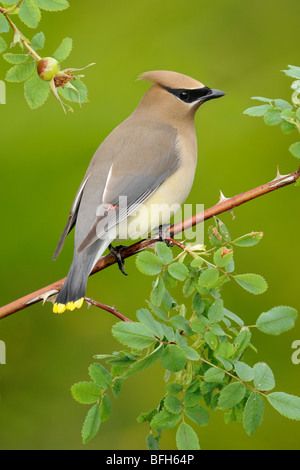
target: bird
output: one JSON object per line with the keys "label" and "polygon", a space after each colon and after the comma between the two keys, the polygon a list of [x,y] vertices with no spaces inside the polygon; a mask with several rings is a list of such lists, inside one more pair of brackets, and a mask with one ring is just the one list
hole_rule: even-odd
{"label": "bird", "polygon": [[205,102],[226,95],[222,91],[210,88],[193,78],[178,72],[162,70],[145,72],[138,78],[151,83],[135,110],[105,138],[95,153],[80,185],[71,208],[67,222],[53,256],[54,261],[61,251],[68,234],[75,227],[74,257],[66,279],[54,302],[53,312],[59,314],[81,308],[84,302],[88,277],[95,265],[107,248],[115,255],[122,270],[121,259],[117,249],[112,248],[112,242],[116,239],[126,238],[130,226],[134,226],[130,238],[134,238],[135,234],[148,234],[151,230],[164,226],[170,219],[170,212],[156,210],[158,206],[170,207],[182,205],[191,191],[197,164],[197,140],[194,119],[197,110]]}

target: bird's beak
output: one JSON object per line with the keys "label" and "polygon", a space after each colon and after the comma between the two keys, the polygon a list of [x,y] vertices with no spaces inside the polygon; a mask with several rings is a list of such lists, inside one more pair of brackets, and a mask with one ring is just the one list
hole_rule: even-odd
{"label": "bird's beak", "polygon": [[210,90],[205,96],[204,95],[200,101],[203,102],[213,99],[221,97],[227,94],[222,91],[215,89],[210,89]]}

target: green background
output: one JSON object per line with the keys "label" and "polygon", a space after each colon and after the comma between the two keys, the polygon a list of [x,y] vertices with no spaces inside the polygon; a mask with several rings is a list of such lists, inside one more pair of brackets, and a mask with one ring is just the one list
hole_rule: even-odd
{"label": "green background", "polygon": [[[252,105],[251,96],[290,99],[290,79],[280,72],[288,64],[299,65],[299,0],[281,1],[194,1],[87,0],[71,2],[71,9],[52,14],[44,12],[38,31],[43,30],[46,36],[45,55],[51,55],[65,36],[74,38],[74,50],[65,65],[78,68],[95,61],[97,66],[86,71],[90,102],[66,117],[52,95],[43,108],[32,112],[24,101],[22,85],[7,84],[7,105],[0,106],[1,132],[1,203],[0,207],[1,239],[0,304],[5,304],[63,277],[67,272],[72,258],[73,242],[71,236],[55,264],[51,258],[66,220],[72,201],[94,151],[109,132],[133,111],[149,84],[134,81],[141,72],[156,69],[175,70],[192,76],[209,86],[226,91],[226,97],[208,103],[199,110],[196,120],[199,150],[197,174],[188,203],[204,203],[206,208],[217,202],[220,188],[228,198],[275,178],[277,163],[282,174],[297,170],[297,161],[288,153],[288,146],[298,139],[296,133],[286,136],[277,128],[267,128],[261,118],[244,117],[243,110]],[[144,449],[147,425],[135,422],[139,414],[156,406],[163,393],[162,370],[158,365],[126,382],[118,400],[113,402],[112,416],[101,428],[99,435],[85,448],[81,442],[80,429],[88,408],[75,402],[70,395],[70,385],[81,380],[88,380],[87,368],[94,354],[109,353],[120,348],[109,332],[116,319],[95,307],[57,316],[52,313],[51,304],[39,304],[0,321],[0,339],[7,343],[7,365],[0,365],[0,449]],[[253,324],[260,313],[278,305],[289,305],[299,309],[299,188],[287,187],[236,209],[234,221],[228,213],[222,216],[232,235],[237,236],[255,230],[264,232],[265,237],[257,247],[236,249],[236,267],[239,272],[258,272],[268,280],[269,290],[262,296],[252,296],[235,285],[227,284],[223,291],[227,307],[242,316],[247,324]],[[300,424],[285,419],[267,404],[263,424],[252,438],[248,437],[240,424],[225,425],[222,412],[213,413],[209,427],[197,429],[202,449],[298,449]],[[125,262],[129,277],[124,277],[113,267],[89,279],[87,295],[109,305],[116,305],[120,312],[132,318],[149,294],[152,279],[138,274],[132,259]],[[263,359],[275,372],[278,390],[297,395],[300,391],[300,365],[292,365],[292,341],[300,339],[299,319],[294,330],[277,338],[254,332],[254,342],[259,350],[259,354],[249,353],[246,360],[252,365]],[[175,449],[175,429],[163,433],[162,449]],[[1,58],[0,79],[4,78],[7,67]],[[31,38],[35,33],[22,25],[21,30]]]}

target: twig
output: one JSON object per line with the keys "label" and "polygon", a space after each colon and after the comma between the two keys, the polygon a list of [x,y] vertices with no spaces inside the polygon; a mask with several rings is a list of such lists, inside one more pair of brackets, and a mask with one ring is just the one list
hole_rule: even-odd
{"label": "twig", "polygon": [[[174,225],[170,228],[170,237],[173,237],[181,232],[220,214],[230,210],[256,198],[296,182],[300,176],[300,169],[288,175],[284,176],[279,175],[272,181],[263,185],[246,192],[225,200],[222,198],[220,202],[214,206],[203,211],[181,222]],[[60,291],[66,278],[65,278],[28,295],[0,308],[0,319],[6,317],[41,301],[45,301],[49,295],[49,292],[55,293]],[[122,258],[126,259],[132,256],[156,243],[160,239],[148,239],[137,242],[123,249],[122,252]],[[99,260],[92,271],[91,275],[103,270],[116,263],[115,256],[109,254]],[[181,243],[175,241],[177,245]]]}
{"label": "twig", "polygon": [[[19,34],[20,35],[20,39],[29,53],[37,60],[41,60],[41,57],[37,54],[35,50],[31,48],[31,47],[26,40],[24,36],[10,18],[7,12],[7,10],[1,7],[0,8],[0,13],[2,13],[12,28],[15,34]],[[23,2],[19,2],[20,5]]]}
{"label": "twig", "polygon": [[84,301],[91,305],[95,306],[108,312],[114,315],[124,322],[132,322],[132,320],[128,319],[128,318],[121,314],[115,309],[91,299],[85,297]]}

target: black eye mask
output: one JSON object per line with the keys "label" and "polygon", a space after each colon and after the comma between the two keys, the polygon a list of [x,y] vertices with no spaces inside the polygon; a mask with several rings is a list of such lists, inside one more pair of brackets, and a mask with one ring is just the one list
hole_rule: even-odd
{"label": "black eye mask", "polygon": [[163,88],[165,89],[170,93],[174,95],[182,101],[186,103],[191,103],[199,101],[202,99],[204,101],[208,99],[210,99],[210,95],[213,95],[213,90],[207,87],[204,87],[196,89],[175,89],[169,88],[164,86]]}

